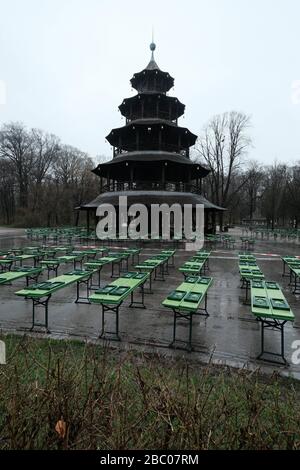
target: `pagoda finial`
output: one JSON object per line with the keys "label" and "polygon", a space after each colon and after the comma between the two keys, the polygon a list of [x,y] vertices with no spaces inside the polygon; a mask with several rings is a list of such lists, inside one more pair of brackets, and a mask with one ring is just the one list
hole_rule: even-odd
{"label": "pagoda finial", "polygon": [[152,26],[152,41],[150,45],[150,49],[152,53],[151,56],[151,60],[155,61],[154,60],[154,51],[156,48],[156,44],[154,42],[154,30]]}
{"label": "pagoda finial", "polygon": [[148,65],[145,70],[160,70],[156,62],[155,61],[154,56],[154,52],[156,49],[156,45],[154,41],[153,27],[152,30],[152,42],[150,43],[151,57],[150,61]]}

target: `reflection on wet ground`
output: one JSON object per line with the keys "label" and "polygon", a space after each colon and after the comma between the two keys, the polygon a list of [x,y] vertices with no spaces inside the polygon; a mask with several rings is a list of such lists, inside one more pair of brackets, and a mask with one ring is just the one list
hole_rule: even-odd
{"label": "reflection on wet ground", "polygon": [[[157,281],[153,283],[154,295],[146,295],[145,301],[147,309],[130,309],[128,300],[123,305],[120,312],[120,333],[123,343],[113,343],[113,347],[160,352],[165,355],[186,356],[189,360],[205,362],[211,360],[236,366],[260,367],[267,372],[274,370],[300,377],[300,365],[291,364],[292,344],[294,340],[300,340],[300,297],[292,294],[287,278],[282,278],[282,262],[279,256],[300,254],[300,245],[293,242],[279,242],[257,240],[254,250],[258,264],[268,280],[273,280],[279,283],[295,315],[294,325],[288,323],[285,327],[285,355],[290,363],[290,367],[270,365],[255,359],[260,350],[260,325],[251,314],[250,307],[243,304],[244,292],[240,288],[238,268],[238,253],[241,247],[238,241],[235,250],[224,249],[222,246],[213,248],[210,260],[210,274],[215,280],[209,292],[208,301],[209,318],[199,317],[194,318],[193,341],[196,350],[191,353],[167,348],[172,337],[173,319],[172,312],[162,307],[161,303],[168,293],[182,283],[182,275],[177,268],[191,256],[191,252],[177,251],[175,259],[175,268],[170,268],[170,273],[166,278],[165,282]],[[52,337],[63,338],[97,340],[101,319],[99,306],[74,304],[76,286],[73,285],[54,294],[49,303],[49,321]],[[0,286],[0,328],[4,331],[28,332],[31,325],[31,303],[13,294],[24,285],[23,279],[15,282],[10,286]],[[32,244],[26,238],[22,229],[0,229],[0,249],[22,246]],[[275,331],[269,331],[267,335],[267,345],[269,349],[279,349],[281,336]],[[189,329],[186,323],[179,324],[178,334],[185,340]],[[110,267],[105,267],[101,274],[103,284],[110,282]],[[157,250],[147,247],[142,253],[141,260],[147,258]],[[63,273],[65,268],[61,266],[58,273]],[[114,317],[110,316],[108,321],[114,322]]]}

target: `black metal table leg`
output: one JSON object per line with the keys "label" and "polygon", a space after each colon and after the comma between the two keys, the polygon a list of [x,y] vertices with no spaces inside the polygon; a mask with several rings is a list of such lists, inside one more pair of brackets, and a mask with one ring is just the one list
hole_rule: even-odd
{"label": "black metal table leg", "polygon": [[[37,326],[43,327],[45,328],[47,333],[51,333],[48,327],[48,303],[51,297],[51,293],[50,295],[46,296],[45,300],[38,299],[31,297],[27,297],[27,298],[32,300],[32,326],[30,330],[31,331],[33,331],[34,327]],[[36,309],[37,306],[43,306],[44,308],[45,318],[45,322],[43,323],[39,323],[35,321],[35,317]]]}
{"label": "black metal table leg", "polygon": [[247,278],[245,281],[246,287],[245,286],[246,291],[245,298],[245,302],[243,303],[247,304],[248,302],[248,296],[250,284],[250,282]]}
{"label": "black metal table leg", "polygon": [[[75,302],[75,303],[84,304],[90,304],[89,297],[89,289],[90,277],[92,276],[89,276],[88,279],[84,279],[77,281],[77,296]],[[80,296],[80,288],[81,284],[84,284],[86,287],[86,296]]]}
{"label": "black metal table leg", "polygon": [[173,337],[172,341],[169,345],[170,349],[175,344],[176,338],[176,332],[177,318],[177,314],[175,309],[173,309]]}
{"label": "black metal table leg", "polygon": [[283,270],[282,277],[285,277],[285,262],[286,261],[282,260],[283,264]]}
{"label": "black metal table leg", "polygon": [[58,274],[58,270],[59,264],[56,265],[48,266],[47,267],[47,273],[48,271],[47,277],[49,280],[50,276],[50,272],[53,271],[54,271],[56,277]]}
{"label": "black metal table leg", "polygon": [[95,285],[93,282],[93,273],[90,279],[91,280],[89,288],[91,290],[96,290],[100,288],[101,286],[101,270],[103,266],[99,266],[98,270],[97,271],[98,281]]}
{"label": "black metal table leg", "polygon": [[[120,307],[122,303],[119,304],[115,306],[107,305],[102,304],[102,324],[101,331],[99,337],[100,339],[104,339],[114,341],[121,341],[121,339],[119,335],[119,307]],[[111,331],[105,330],[105,313],[107,312],[111,312],[115,314],[115,331]]]}
{"label": "black metal table leg", "polygon": [[[205,294],[205,304],[204,308],[200,308],[196,311],[181,311],[173,308],[174,315],[173,328],[173,337],[172,341],[169,345],[170,348],[175,348],[187,350],[189,352],[193,351],[192,339],[193,321],[193,316],[205,316],[206,318],[210,315],[207,310],[207,291]],[[189,328],[188,341],[184,341],[176,339],[177,318],[186,319],[189,323]],[[176,343],[179,343],[185,345],[185,347],[181,346],[176,346]]]}
{"label": "black metal table leg", "polygon": [[[286,321],[273,320],[269,319],[257,318],[261,323],[261,353],[257,357],[258,361],[260,359],[267,362],[279,364],[284,365],[289,365],[284,355],[284,326]],[[280,344],[281,348],[280,354],[270,351],[265,350],[265,339],[264,337],[265,333],[265,329],[270,329],[275,330],[280,332],[281,338]],[[263,356],[267,355],[275,357],[278,357],[282,360],[270,359]]]}
{"label": "black metal table leg", "polygon": [[134,289],[131,293],[131,302],[129,306],[131,308],[141,308],[146,309],[146,307],[144,303],[144,285],[146,281],[138,287],[142,288],[141,289],[142,299],[143,300],[139,301],[134,300]]}
{"label": "black metal table leg", "polygon": [[26,277],[26,285],[28,288],[29,284],[29,280],[33,280],[36,284],[38,282],[38,278],[40,274],[40,273],[37,274],[32,276],[28,275]]}

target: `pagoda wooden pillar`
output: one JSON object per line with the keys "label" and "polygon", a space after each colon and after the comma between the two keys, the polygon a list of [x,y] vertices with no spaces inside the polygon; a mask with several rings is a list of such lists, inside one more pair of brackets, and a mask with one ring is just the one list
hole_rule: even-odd
{"label": "pagoda wooden pillar", "polygon": [[191,181],[191,170],[192,169],[188,168],[188,182],[190,185]]}
{"label": "pagoda wooden pillar", "polygon": [[132,164],[130,167],[130,189],[132,189],[133,181],[134,173],[134,169]]}
{"label": "pagoda wooden pillar", "polygon": [[212,211],[212,233],[215,234],[216,232],[216,215],[215,211]]}
{"label": "pagoda wooden pillar", "polygon": [[161,176],[162,188],[165,189],[165,171],[166,167],[165,162],[163,162],[162,167],[162,172]]}

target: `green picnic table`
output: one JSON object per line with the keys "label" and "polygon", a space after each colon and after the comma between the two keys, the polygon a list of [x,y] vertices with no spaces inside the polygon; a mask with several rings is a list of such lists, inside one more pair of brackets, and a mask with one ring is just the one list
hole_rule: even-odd
{"label": "green picnic table", "polygon": [[[142,250],[141,248],[125,248],[121,250],[123,251],[122,252],[129,254],[131,257],[131,264],[134,265],[136,261],[137,264],[139,263],[140,255],[140,254]],[[136,260],[135,259],[136,257]]]}
{"label": "green picnic table", "polygon": [[27,254],[25,253],[24,252],[24,248],[20,247],[12,247],[11,249],[10,247],[9,253],[14,255],[16,256],[24,254]]}
{"label": "green picnic table", "polygon": [[[193,351],[192,341],[192,337],[193,315],[203,315],[206,317],[210,316],[207,310],[207,296],[208,290],[211,285],[213,280],[211,277],[192,276],[186,278],[184,282],[174,291],[172,291],[162,303],[163,306],[172,310],[174,315],[173,328],[173,339],[169,346],[170,347],[175,347],[176,343],[182,343],[187,346],[183,349],[186,349],[189,351]],[[189,330],[188,341],[181,341],[176,339],[177,318],[188,320],[189,324]],[[200,308],[200,307],[204,300],[204,307]]]}
{"label": "green picnic table", "polygon": [[240,238],[241,240],[241,245],[243,249],[250,249],[251,247],[253,248],[255,244],[255,239],[250,237],[241,236]]}
{"label": "green picnic table", "polygon": [[85,245],[81,245],[77,246],[76,244],[73,251],[82,251],[86,252],[87,256],[92,258],[94,254],[96,256],[100,254],[102,257],[106,252],[107,254],[108,249],[105,247],[101,247]]}
{"label": "green picnic table", "polygon": [[217,235],[215,234],[209,234],[205,235],[205,241],[212,242],[217,242],[219,239]]}
{"label": "green picnic table", "polygon": [[170,256],[171,261],[170,266],[173,267],[175,266],[175,258],[174,260],[175,256],[176,250],[163,250],[162,249],[161,254],[166,254]]}
{"label": "green picnic table", "polygon": [[[36,326],[44,327],[49,334],[50,332],[48,325],[48,304],[52,294],[75,283],[77,284],[77,295],[75,303],[89,303],[88,297],[89,295],[89,281],[93,271],[91,270],[75,270],[53,278],[49,279],[46,281],[26,287],[19,291],[15,292],[16,295],[24,297],[26,299],[32,300],[32,324],[31,331]],[[36,306],[44,307],[45,319],[44,323],[39,323],[35,321]],[[83,283],[86,287],[87,295],[84,297],[80,296],[80,287]]]}
{"label": "green picnic table", "polygon": [[223,247],[226,248],[233,248],[234,250],[235,243],[236,241],[234,237],[230,235],[222,235],[222,239]]}
{"label": "green picnic table", "polygon": [[185,278],[189,276],[200,276],[200,275],[205,273],[206,269],[209,269],[209,257],[211,253],[212,252],[206,251],[202,251],[200,250],[194,255],[185,262],[179,269],[180,272],[182,272]]}
{"label": "green picnic table", "polygon": [[51,259],[42,260],[40,264],[46,267],[47,268],[48,276],[48,280],[51,272],[54,272],[56,276],[57,275],[59,266],[62,264],[73,262],[74,269],[76,269],[78,261],[80,264],[81,269],[82,267],[82,261],[84,257],[84,255],[80,254],[76,255],[66,255]]}
{"label": "green picnic table", "polygon": [[[294,294],[300,294],[299,286],[300,280],[300,258],[295,256],[286,256],[281,258],[283,263],[283,271],[282,276],[288,276],[289,278],[289,285],[294,285],[293,295]],[[288,268],[289,272],[287,274],[286,272],[286,268]]]}
{"label": "green picnic table", "polygon": [[248,254],[243,252],[239,254],[239,261],[254,262],[256,262],[256,257],[253,255]]}
{"label": "green picnic table", "polygon": [[262,280],[264,279],[264,275],[256,263],[256,261],[241,261],[240,259],[239,264],[239,269],[241,285],[240,286],[241,289],[245,289],[246,293],[245,294],[245,300],[244,304],[248,302],[248,292],[249,294],[251,280]]}
{"label": "green picnic table", "polygon": [[39,274],[43,271],[43,267],[35,267],[29,266],[27,267],[24,266],[20,267],[16,267],[10,270],[0,274],[0,285],[10,284],[14,281],[21,278],[25,277],[26,279],[26,284],[28,287],[29,283],[29,280],[33,280],[37,282]]}
{"label": "green picnic table", "polygon": [[[139,270],[139,272],[145,272],[149,274],[149,289],[147,292],[151,294],[153,293],[152,288],[152,282],[155,281],[165,281],[165,277],[164,276],[165,274],[164,265],[167,259],[163,258],[152,257],[145,260],[134,266],[134,268]],[[154,279],[153,276],[153,272],[154,274]]]}
{"label": "green picnic table", "polygon": [[11,269],[12,265],[17,263],[18,261],[22,267],[23,262],[32,259],[34,260],[34,264],[36,264],[36,256],[31,254],[27,254],[29,255],[8,255],[0,256],[0,266],[3,271],[6,267],[9,271]]}
{"label": "green picnic table", "polygon": [[24,254],[41,253],[39,254],[54,256],[57,252],[57,250],[55,246],[45,246],[35,247],[31,247],[25,246],[27,247],[23,247]]}
{"label": "green picnic table", "polygon": [[283,263],[283,268],[282,277],[288,276],[289,278],[290,276],[290,272],[286,273],[286,266],[289,270],[289,266],[290,264],[299,263],[300,265],[300,258],[296,256],[285,256],[281,258],[281,259]]}
{"label": "green picnic table", "polygon": [[[128,298],[129,294],[131,297],[131,301],[129,307],[146,308],[144,301],[144,285],[150,275],[148,273],[132,272],[127,272],[110,284],[96,291],[91,295],[89,297],[89,301],[92,303],[101,305],[102,311],[102,326],[99,338],[117,341],[121,340],[119,333],[119,310],[124,301]],[[105,330],[105,314],[108,312],[115,314],[115,327],[114,331]],[[142,300],[138,301],[134,300],[134,292],[137,288],[141,289]]]}
{"label": "green picnic table", "polygon": [[96,258],[96,257],[99,253],[95,250],[83,249],[85,250],[75,250],[70,253],[71,255],[75,255],[76,256],[81,255],[88,260],[88,259],[92,259],[92,260]]}
{"label": "green picnic table", "polygon": [[[164,262],[165,274],[169,274],[169,267],[174,267],[174,256],[176,252],[176,250],[162,250],[161,252],[156,255],[152,256],[152,259],[159,259],[164,260]],[[169,261],[172,260],[171,262]]]}
{"label": "green picnic table", "polygon": [[[251,310],[252,312],[261,324],[261,351],[257,359],[262,359],[268,362],[276,362],[282,364],[287,364],[284,354],[284,325],[289,321],[294,321],[294,315],[289,306],[280,287],[276,282],[270,281],[251,281]],[[279,331],[281,335],[281,350],[280,354],[270,351],[265,350],[265,340],[264,336],[266,328]],[[265,355],[279,357],[282,361],[272,360],[264,357]]]}
{"label": "green picnic table", "polygon": [[159,260],[163,262],[161,264],[163,272],[164,275],[168,275],[169,273],[169,260],[171,257],[171,255],[169,254],[160,252],[160,253],[153,255],[152,255],[151,259],[154,260]]}
{"label": "green picnic table", "polygon": [[[112,257],[119,258],[120,262],[118,266],[119,266],[119,272],[117,276],[115,276],[114,272],[112,272],[112,277],[119,277],[121,271],[126,272],[128,271],[128,262],[130,255],[131,254],[127,252],[115,251],[108,251],[107,256]],[[125,262],[125,267],[123,267],[123,263]]]}
{"label": "green picnic table", "polygon": [[25,246],[24,245],[23,250],[30,251],[38,251],[43,248],[42,247],[41,245],[36,245],[34,246]]}
{"label": "green picnic table", "polygon": [[74,246],[72,245],[60,245],[58,246],[54,245],[56,246],[51,246],[52,249],[55,249],[56,253],[65,253],[67,255],[71,253],[74,249]]}
{"label": "green picnic table", "polygon": [[290,285],[294,285],[293,294],[297,295],[300,294],[299,286],[300,278],[300,263],[296,262],[298,263],[295,263],[289,264],[290,272]]}
{"label": "green picnic table", "polygon": [[93,279],[91,279],[91,283],[90,288],[91,290],[100,288],[101,280],[101,271],[103,267],[109,264],[111,264],[111,278],[115,277],[115,264],[119,267],[118,271],[120,276],[121,272],[120,265],[122,261],[120,257],[112,256],[103,256],[101,258],[89,261],[83,264],[88,269],[94,269],[98,274],[98,279],[97,284],[93,284]]}
{"label": "green picnic table", "polygon": [[183,273],[184,277],[186,277],[196,275],[201,275],[202,269],[204,272],[205,261],[195,261],[191,260],[186,262],[179,268],[179,271]]}
{"label": "green picnic table", "polygon": [[187,261],[204,262],[203,269],[204,273],[207,270],[209,270],[209,258],[211,254],[211,252],[207,251],[202,251],[200,250]]}

